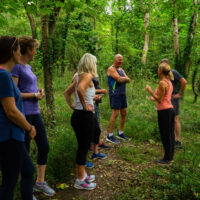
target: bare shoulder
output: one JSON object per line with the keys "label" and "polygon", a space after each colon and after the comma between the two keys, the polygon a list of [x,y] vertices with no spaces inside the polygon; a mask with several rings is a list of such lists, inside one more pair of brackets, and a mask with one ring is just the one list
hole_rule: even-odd
{"label": "bare shoulder", "polygon": [[168,85],[166,81],[162,80],[159,82],[159,87],[164,89],[164,88],[168,87]]}
{"label": "bare shoulder", "polygon": [[93,77],[90,73],[86,73],[86,72],[80,75],[80,80],[84,80],[82,79],[86,80],[91,81]]}
{"label": "bare shoulder", "polygon": [[114,67],[110,66],[107,71],[107,75],[111,75],[111,74],[115,73],[115,71]]}
{"label": "bare shoulder", "polygon": [[111,66],[109,67],[108,67],[107,71],[113,71],[115,69]]}

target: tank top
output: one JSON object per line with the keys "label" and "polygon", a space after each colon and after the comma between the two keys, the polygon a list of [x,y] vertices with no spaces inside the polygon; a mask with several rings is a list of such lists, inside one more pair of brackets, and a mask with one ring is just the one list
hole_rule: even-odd
{"label": "tank top", "polygon": [[[92,105],[94,108],[94,104],[93,99],[95,95],[95,90],[94,85],[91,87],[86,89],[85,92],[85,103],[88,105]],[[83,110],[83,107],[80,101],[77,91],[78,84],[79,78],[79,77],[78,75],[76,80],[75,95],[75,100],[74,98],[76,106],[75,107],[76,110]]]}
{"label": "tank top", "polygon": [[[109,95],[111,96],[116,94],[117,95],[126,94],[126,83],[120,83],[116,81],[113,77],[109,76],[107,76],[108,78],[109,91]],[[125,77],[125,75],[122,69],[117,69],[113,66],[111,66],[115,68],[118,73],[121,77]]]}
{"label": "tank top", "polygon": [[[161,102],[156,101],[156,106],[158,111],[161,110],[170,109],[168,108],[173,108],[173,106],[171,102],[171,98],[173,90],[173,87],[171,81],[167,79],[163,79],[164,81],[168,83],[169,87],[169,89],[164,95]],[[157,96],[158,94],[158,89],[157,87],[155,94],[156,93]]]}

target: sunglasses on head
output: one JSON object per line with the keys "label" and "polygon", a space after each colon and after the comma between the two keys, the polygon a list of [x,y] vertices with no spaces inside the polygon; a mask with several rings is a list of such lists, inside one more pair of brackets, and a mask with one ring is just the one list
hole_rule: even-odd
{"label": "sunglasses on head", "polygon": [[15,44],[18,39],[16,37],[11,47],[12,51]]}

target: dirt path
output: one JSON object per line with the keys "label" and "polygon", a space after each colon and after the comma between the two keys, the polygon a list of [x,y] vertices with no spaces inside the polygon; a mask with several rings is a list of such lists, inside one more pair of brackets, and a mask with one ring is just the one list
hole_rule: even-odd
{"label": "dirt path", "polygon": [[[153,163],[154,156],[161,153],[161,148],[162,147],[148,144],[136,144],[132,141],[127,142],[122,142],[118,145],[112,145],[112,148],[109,150],[100,150],[108,156],[105,160],[99,160],[91,161],[94,163],[95,167],[86,171],[90,174],[94,174],[96,177],[97,188],[92,191],[88,191],[78,190],[73,187],[75,179],[75,174],[72,172],[70,180],[66,182],[68,187],[63,190],[57,190],[56,196],[51,198],[44,197],[43,195],[37,196],[39,200],[49,199],[54,200],[114,200],[116,196],[120,193],[121,189],[137,178],[138,174],[145,168],[150,168]],[[150,159],[150,163],[145,160],[145,164],[141,159],[141,155],[138,162],[134,162],[127,161],[121,157],[118,152],[121,147],[127,147],[131,149],[136,149],[140,151],[140,153]],[[153,157],[147,155],[152,151],[146,150],[151,148],[154,150]],[[107,134],[105,130],[101,132],[105,142],[106,134]],[[133,161],[134,161],[134,156],[130,155],[131,159],[133,156]],[[135,160],[137,161],[137,157]]]}

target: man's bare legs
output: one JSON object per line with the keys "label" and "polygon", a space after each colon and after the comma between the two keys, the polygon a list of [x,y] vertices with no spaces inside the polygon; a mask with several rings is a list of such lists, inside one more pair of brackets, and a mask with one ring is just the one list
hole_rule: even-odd
{"label": "man's bare legs", "polygon": [[179,120],[179,116],[177,115],[176,114],[174,121],[174,127],[175,141],[175,148],[181,148],[181,141],[180,143],[181,137],[181,125]]}
{"label": "man's bare legs", "polygon": [[114,139],[113,132],[115,124],[115,122],[119,114],[120,111],[120,126],[119,131],[117,135],[117,136],[119,139],[128,140],[128,138],[124,135],[123,131],[126,117],[127,113],[127,112],[126,108],[124,108],[120,110],[114,109],[112,109],[112,114],[110,120],[110,124],[109,133],[107,139],[107,141],[114,143],[119,143],[119,142],[115,137]]}
{"label": "man's bare legs", "polygon": [[116,119],[117,119],[118,115],[120,110],[114,109],[112,109],[112,114],[110,120],[110,124],[109,133],[113,133],[114,128]]}
{"label": "man's bare legs", "polygon": [[120,112],[121,113],[120,118],[120,126],[119,131],[122,131],[123,132],[125,121],[127,113],[127,109],[125,108],[123,109],[121,109]]}

